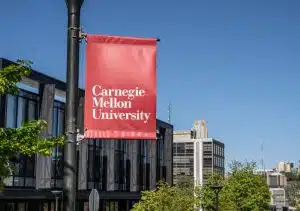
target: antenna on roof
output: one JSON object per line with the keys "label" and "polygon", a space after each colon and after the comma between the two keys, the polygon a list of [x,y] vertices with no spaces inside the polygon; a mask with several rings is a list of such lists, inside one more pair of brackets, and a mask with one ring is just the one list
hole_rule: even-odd
{"label": "antenna on roof", "polygon": [[171,124],[171,101],[169,101],[168,108],[168,123]]}
{"label": "antenna on roof", "polygon": [[261,140],[261,144],[260,148],[261,154],[261,167],[264,172],[265,172],[264,156],[264,147],[263,140]]}

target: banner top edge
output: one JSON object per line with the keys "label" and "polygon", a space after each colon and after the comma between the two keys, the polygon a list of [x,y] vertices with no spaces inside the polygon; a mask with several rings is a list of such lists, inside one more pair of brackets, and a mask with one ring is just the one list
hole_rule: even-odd
{"label": "banner top edge", "polygon": [[97,34],[87,34],[86,37],[88,42],[110,43],[121,44],[143,44],[154,45],[158,42],[161,40],[158,38],[146,38],[140,37],[122,36],[107,35]]}

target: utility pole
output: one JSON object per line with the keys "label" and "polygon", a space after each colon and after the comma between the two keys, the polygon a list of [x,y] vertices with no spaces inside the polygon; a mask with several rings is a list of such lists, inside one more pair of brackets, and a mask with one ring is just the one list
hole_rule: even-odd
{"label": "utility pole", "polygon": [[76,186],[77,172],[76,151],[77,129],[78,92],[79,63],[79,61],[80,30],[80,11],[83,1],[84,0],[65,0],[66,2],[68,12],[67,47],[67,80],[66,78],[67,86],[66,94],[65,121],[65,127],[66,139],[64,147],[64,179],[63,194],[64,198],[63,201],[64,211],[75,211],[76,207],[76,193],[77,191]]}

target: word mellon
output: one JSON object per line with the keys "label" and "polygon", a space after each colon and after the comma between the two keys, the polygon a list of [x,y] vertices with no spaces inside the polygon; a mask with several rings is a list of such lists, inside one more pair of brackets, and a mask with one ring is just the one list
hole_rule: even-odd
{"label": "word mellon", "polygon": [[134,107],[134,100],[137,98],[143,97],[146,95],[145,90],[137,88],[133,89],[106,89],[100,85],[94,85],[92,90],[93,96],[92,113],[93,119],[98,120],[131,120],[142,121],[143,123],[147,123],[152,113],[148,113],[141,110],[136,110],[132,107]]}

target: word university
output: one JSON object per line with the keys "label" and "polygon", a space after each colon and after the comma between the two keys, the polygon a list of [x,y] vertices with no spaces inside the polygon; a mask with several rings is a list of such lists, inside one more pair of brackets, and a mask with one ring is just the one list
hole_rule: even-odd
{"label": "word university", "polygon": [[104,87],[100,85],[94,85],[92,89],[92,95],[93,93],[92,102],[92,115],[93,119],[98,120],[131,120],[140,121],[143,123],[147,123],[150,117],[151,113],[145,112],[142,110],[134,109],[134,105],[135,101],[140,102],[146,94],[146,90],[136,87],[133,89],[109,89]]}

